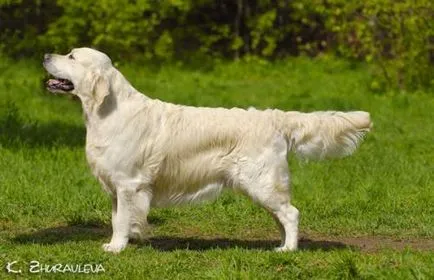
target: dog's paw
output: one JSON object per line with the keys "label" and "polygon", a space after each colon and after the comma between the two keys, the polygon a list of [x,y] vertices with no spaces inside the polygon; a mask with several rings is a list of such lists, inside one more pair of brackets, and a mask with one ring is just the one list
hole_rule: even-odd
{"label": "dog's paw", "polygon": [[282,246],[275,248],[274,251],[277,252],[287,252],[294,251],[298,248],[295,246]]}
{"label": "dog's paw", "polygon": [[115,254],[120,252],[125,248],[127,244],[125,243],[116,243],[113,242],[109,243],[104,243],[102,247],[105,252],[108,252],[115,253]]}

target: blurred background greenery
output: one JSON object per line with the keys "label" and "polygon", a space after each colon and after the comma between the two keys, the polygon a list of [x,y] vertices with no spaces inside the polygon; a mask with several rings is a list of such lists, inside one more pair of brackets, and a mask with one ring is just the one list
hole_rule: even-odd
{"label": "blurred background greenery", "polygon": [[91,46],[103,50],[116,60],[122,59],[172,61],[193,61],[237,59],[267,59],[274,60],[289,56],[305,55],[309,56],[332,55],[370,63],[374,66],[370,86],[372,90],[396,89],[410,91],[434,87],[434,1],[430,0],[225,0],[115,0],[89,1],[85,0],[0,0],[0,54],[16,58],[29,57],[41,57],[42,53],[49,51],[67,52],[70,48],[78,46]]}

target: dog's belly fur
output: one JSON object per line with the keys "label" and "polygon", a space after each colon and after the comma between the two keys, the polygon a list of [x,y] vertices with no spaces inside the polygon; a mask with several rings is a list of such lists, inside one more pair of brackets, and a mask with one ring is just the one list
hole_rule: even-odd
{"label": "dog's belly fur", "polygon": [[156,207],[166,207],[176,205],[188,204],[210,200],[214,200],[219,196],[222,191],[224,186],[223,183],[212,183],[205,185],[200,185],[195,188],[191,188],[191,184],[186,192],[185,187],[175,186],[169,186],[169,192],[167,193],[160,191],[163,187],[159,186],[155,188],[153,194],[151,202],[151,206]]}
{"label": "dog's belly fur", "polygon": [[217,198],[221,191],[225,182],[227,164],[225,164],[226,159],[219,157],[219,152],[210,152],[204,151],[181,158],[177,157],[175,158],[168,156],[161,162],[154,180],[151,185],[152,195],[151,205],[157,207],[163,207],[173,205],[177,205],[213,199]]}

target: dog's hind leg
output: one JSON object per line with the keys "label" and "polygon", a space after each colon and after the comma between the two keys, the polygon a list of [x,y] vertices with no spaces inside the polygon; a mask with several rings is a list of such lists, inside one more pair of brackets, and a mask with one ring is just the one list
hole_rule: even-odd
{"label": "dog's hind leg", "polygon": [[288,203],[280,205],[277,210],[273,210],[277,218],[284,229],[285,233],[284,239],[282,241],[282,245],[275,250],[278,251],[292,251],[297,249],[298,237],[298,229],[299,211],[293,206]]}
{"label": "dog's hind leg", "polygon": [[276,185],[265,186],[263,190],[255,194],[249,195],[256,201],[271,213],[273,217],[276,221],[279,228],[282,240],[280,247],[276,248],[276,251],[292,251],[297,249],[298,237],[298,230],[299,212],[295,207],[290,204],[289,191],[290,190],[282,191],[277,183]]}
{"label": "dog's hind leg", "polygon": [[297,249],[298,237],[298,230],[299,212],[295,207],[290,204],[289,174],[286,157],[286,153],[270,153],[261,155],[259,158],[250,160],[245,163],[237,175],[240,183],[240,187],[242,191],[269,211],[277,222],[279,227],[282,239],[281,246],[276,249],[278,251],[291,251]]}
{"label": "dog's hind leg", "polygon": [[262,206],[271,213],[277,224],[280,232],[282,241],[280,247],[276,248],[276,251],[292,251],[297,249],[298,237],[298,231],[299,211],[293,206],[290,203],[289,189],[276,182],[275,184],[263,185],[259,191],[251,190],[246,192],[251,198]]}
{"label": "dog's hind leg", "polygon": [[280,233],[281,238],[281,242],[280,247],[283,247],[285,244],[286,235],[284,226],[282,224],[276,215],[272,212],[266,208],[270,214],[271,214],[277,225]]}

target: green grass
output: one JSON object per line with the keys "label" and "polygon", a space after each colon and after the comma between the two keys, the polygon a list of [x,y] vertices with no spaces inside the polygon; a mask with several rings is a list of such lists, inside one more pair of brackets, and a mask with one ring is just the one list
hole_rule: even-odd
{"label": "green grass", "polygon": [[[272,64],[255,62],[220,64],[208,69],[197,69],[170,65],[158,67],[119,65],[120,69],[137,88],[149,96],[171,102],[200,106],[248,107],[265,108],[274,107],[286,110],[369,110],[375,124],[373,131],[353,156],[339,160],[303,163],[290,158],[293,187],[293,203],[301,212],[300,231],[312,241],[301,242],[302,250],[292,253],[274,253],[269,249],[275,246],[279,236],[273,220],[266,212],[242,196],[226,193],[216,201],[192,207],[151,210],[150,221],[155,225],[150,242],[130,245],[123,253],[114,256],[103,252],[99,247],[110,238],[110,201],[92,176],[85,160],[84,147],[85,132],[79,103],[65,96],[53,96],[43,89],[42,82],[45,72],[39,62],[0,60],[0,196],[0,278],[15,276],[4,271],[5,264],[16,259],[25,271],[27,263],[34,259],[47,264],[101,263],[107,272],[92,277],[111,279],[191,279],[196,278],[211,279],[340,279],[345,278],[390,279],[429,279],[434,277],[433,255],[434,218],[434,103],[433,92],[405,94],[395,93],[373,93],[368,90],[369,69],[364,66],[328,58],[314,60],[298,58]],[[358,238],[408,240],[427,246],[428,250],[385,248],[371,251],[348,245],[344,238]],[[24,271],[22,277],[59,278],[82,278],[83,274],[30,274]]]}

